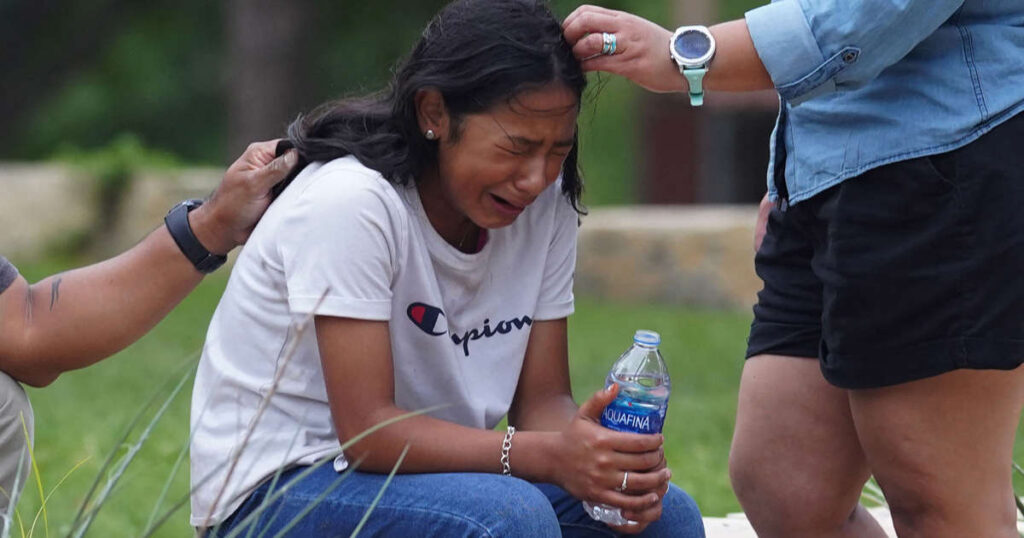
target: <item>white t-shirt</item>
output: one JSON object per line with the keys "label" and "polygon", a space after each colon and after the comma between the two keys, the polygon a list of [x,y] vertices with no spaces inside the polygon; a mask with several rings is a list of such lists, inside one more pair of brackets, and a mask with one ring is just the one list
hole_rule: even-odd
{"label": "white t-shirt", "polygon": [[[475,254],[462,253],[441,238],[427,220],[415,187],[394,186],[352,157],[309,165],[271,206],[241,252],[210,325],[193,392],[191,459],[192,525],[215,524],[225,520],[257,485],[283,465],[306,464],[338,452],[340,447],[331,418],[311,314],[389,321],[396,405],[411,411],[448,403],[432,416],[470,427],[493,428],[509,410],[519,377],[532,321],[566,318],[573,310],[572,282],[575,263],[578,216],[561,192],[560,182],[550,187],[509,226],[491,231],[485,246]],[[231,463],[277,375],[281,378],[224,485]],[[339,471],[347,465],[340,456],[334,465]]]}

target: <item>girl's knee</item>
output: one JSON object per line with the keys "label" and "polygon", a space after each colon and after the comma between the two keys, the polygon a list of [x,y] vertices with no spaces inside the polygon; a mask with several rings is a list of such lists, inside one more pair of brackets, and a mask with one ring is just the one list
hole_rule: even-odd
{"label": "girl's knee", "polygon": [[473,494],[466,499],[467,505],[463,508],[474,513],[466,515],[482,525],[491,536],[517,536],[560,537],[561,533],[558,520],[550,501],[540,490],[525,480],[494,475],[486,477]]}

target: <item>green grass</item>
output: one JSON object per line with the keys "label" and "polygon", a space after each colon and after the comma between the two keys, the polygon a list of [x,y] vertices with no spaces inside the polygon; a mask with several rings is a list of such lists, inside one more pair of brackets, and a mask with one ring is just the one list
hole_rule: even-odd
{"label": "green grass", "polygon": [[[720,516],[739,509],[727,479],[727,460],[749,314],[642,305],[623,305],[580,299],[570,325],[571,372],[576,400],[583,400],[602,386],[609,366],[627,346],[635,328],[647,328],[662,332],[664,353],[672,375],[673,391],[665,429],[667,460],[674,473],[673,481],[695,496],[705,515]],[[63,536],[99,468],[138,409],[201,348],[209,319],[225,284],[226,272],[210,277],[155,330],[125,352],[85,370],[66,374],[45,390],[29,389],[36,416],[36,455],[44,489],[49,490],[70,468],[87,459],[54,494],[47,506],[50,536]],[[189,395],[187,389],[172,405],[91,527],[89,536],[136,536],[143,528],[187,436]],[[186,507],[155,535],[165,537],[190,535]],[[34,483],[29,485],[19,507],[27,529],[39,505]],[[65,260],[20,267],[32,281],[72,263]],[[187,466],[176,473],[167,502],[182,498],[188,490]],[[1019,433],[1015,459],[1024,463],[1024,444]],[[33,536],[47,536],[41,521]],[[1017,479],[1018,490],[1024,491],[1024,480]],[[22,536],[16,526],[12,536]]]}

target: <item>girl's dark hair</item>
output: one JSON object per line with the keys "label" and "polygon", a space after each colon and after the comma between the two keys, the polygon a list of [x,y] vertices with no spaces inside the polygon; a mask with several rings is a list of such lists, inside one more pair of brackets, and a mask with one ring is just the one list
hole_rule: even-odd
{"label": "girl's dark hair", "polygon": [[[288,127],[288,142],[299,151],[300,162],[296,171],[308,162],[332,160],[352,154],[364,165],[379,172],[392,183],[407,184],[437,162],[438,143],[426,139],[419,129],[414,98],[418,90],[432,87],[441,93],[453,126],[451,135],[457,137],[460,119],[466,115],[482,112],[500,102],[508,102],[521,92],[554,82],[564,84],[581,100],[586,83],[585,75],[562,34],[561,25],[543,0],[456,0],[440,11],[428,25],[408,58],[399,64],[387,89],[373,95],[327,103],[306,116],[301,116]],[[581,211],[582,180],[578,168],[578,145],[576,141],[564,161],[562,191],[577,211]]]}

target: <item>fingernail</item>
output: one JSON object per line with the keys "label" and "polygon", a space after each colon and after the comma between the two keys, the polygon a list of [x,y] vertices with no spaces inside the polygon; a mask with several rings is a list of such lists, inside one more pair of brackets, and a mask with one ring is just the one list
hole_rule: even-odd
{"label": "fingernail", "polygon": [[287,151],[284,157],[285,163],[290,167],[295,165],[297,161],[298,157],[297,152],[293,149]]}
{"label": "fingernail", "polygon": [[664,471],[664,472],[666,479],[671,479],[672,475],[672,473],[671,469],[666,468]]}

